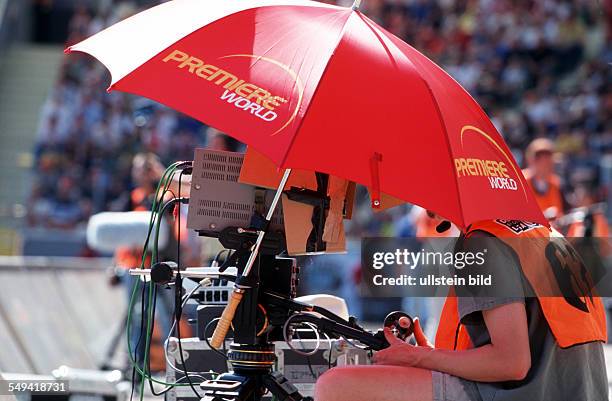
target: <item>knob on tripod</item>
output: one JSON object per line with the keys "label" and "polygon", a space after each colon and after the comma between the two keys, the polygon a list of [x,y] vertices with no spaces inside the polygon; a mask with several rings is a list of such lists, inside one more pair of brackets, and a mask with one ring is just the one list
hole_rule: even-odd
{"label": "knob on tripod", "polygon": [[178,269],[177,264],[171,261],[166,261],[164,262],[160,262],[153,265],[150,272],[151,281],[157,284],[163,285],[172,282],[174,279],[174,272]]}
{"label": "knob on tripod", "polygon": [[395,335],[400,339],[405,341],[409,336],[413,334],[414,329],[414,325],[413,320],[409,315],[404,312],[399,311],[395,311],[388,314],[385,319],[383,326],[391,328]]}

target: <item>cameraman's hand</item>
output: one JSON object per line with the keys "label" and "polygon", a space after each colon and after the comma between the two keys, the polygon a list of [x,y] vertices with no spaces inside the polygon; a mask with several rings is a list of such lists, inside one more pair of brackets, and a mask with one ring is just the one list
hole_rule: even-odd
{"label": "cameraman's hand", "polygon": [[373,363],[380,365],[391,365],[419,367],[420,363],[428,352],[432,351],[433,347],[424,334],[417,318],[414,321],[414,334],[418,345],[414,346],[396,337],[393,333],[390,328],[384,328],[385,337],[390,346],[383,350],[376,352],[373,357]]}

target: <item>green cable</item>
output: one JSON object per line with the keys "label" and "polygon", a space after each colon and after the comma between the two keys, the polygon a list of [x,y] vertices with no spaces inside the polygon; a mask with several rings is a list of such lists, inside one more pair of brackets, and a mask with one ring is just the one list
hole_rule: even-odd
{"label": "green cable", "polygon": [[[151,282],[148,287],[149,292],[148,297],[148,303],[147,301],[148,308],[147,310],[148,314],[147,318],[146,335],[146,339],[144,352],[143,365],[143,369],[149,380],[153,380],[147,368],[148,364],[149,352],[151,336],[152,324],[152,316],[153,312],[152,309],[153,296],[152,298],[153,290],[153,286]],[[144,376],[140,383],[140,400],[143,401],[144,395],[144,388],[145,382]]]}
{"label": "green cable", "polygon": [[[152,264],[157,260],[158,254],[157,242],[159,235],[159,226],[161,222],[162,215],[158,210],[164,195],[167,191],[180,162],[178,162],[168,167],[162,176],[156,190],[156,195],[152,207],[152,213],[149,226],[149,232],[143,250],[143,256],[141,262],[141,268],[144,268],[150,235],[155,226],[153,222],[157,216],[157,228],[152,253]],[[151,340],[151,333],[153,317],[153,312],[152,308],[153,300],[153,287],[149,285],[149,292],[147,302],[148,309],[147,326],[145,345],[145,352],[143,366],[145,369],[149,358],[149,351]],[[177,386],[188,386],[188,383],[169,383],[155,379],[145,370],[141,369],[131,356],[132,352],[130,344],[128,339],[128,349],[131,362],[142,378],[140,387],[141,397],[143,393],[145,378],[153,382],[172,387]],[[131,316],[138,288],[140,283],[137,282],[132,293],[129,309],[128,318],[128,331],[131,325]],[[160,197],[159,191],[163,184],[163,189]],[[128,338],[131,337],[128,332]]]}
{"label": "green cable", "polygon": [[[168,188],[170,181],[168,179],[176,169],[179,163],[174,163],[169,167],[168,167],[162,176],[156,190],[152,208],[152,213],[149,226],[149,231],[143,250],[143,254],[140,268],[144,268],[150,235],[152,231],[154,222],[154,216],[159,203],[161,199],[159,195],[162,184],[164,189],[162,196]],[[128,345],[129,357],[132,364],[141,376],[142,379],[147,378],[161,384],[169,385],[171,383],[166,383],[152,378],[147,372],[142,370],[135,360],[132,357],[132,351],[130,342],[131,338],[131,334],[130,332],[133,308],[135,302],[136,294],[140,283],[138,280],[132,292],[129,308],[127,325]],[[147,304],[150,312],[147,327],[151,327],[150,315],[152,311],[150,307],[152,303],[152,287],[149,288],[149,298]],[[148,345],[145,354],[144,365],[148,360]],[[147,330],[147,344],[150,344],[150,334]]]}
{"label": "green cable", "polygon": [[[163,195],[169,187],[172,178],[180,162],[176,162],[169,166],[164,172],[157,186],[151,210],[152,211],[149,223],[149,228],[147,238],[144,245],[140,268],[144,269],[149,240],[154,225],[155,217],[160,202],[163,201]],[[185,386],[189,384],[169,383],[155,379],[146,371],[141,368],[132,356],[132,351],[130,342],[131,338],[130,330],[131,326],[133,308],[135,304],[136,295],[141,281],[139,279],[134,286],[130,299],[127,320],[127,327],[126,331],[127,335],[128,351],[129,358],[132,365],[141,376],[141,397],[143,396],[144,380],[145,378],[159,384],[170,386]],[[149,285],[149,296],[147,302],[148,311],[147,324],[147,332],[145,346],[145,354],[143,364],[144,369],[148,361],[151,336],[150,329],[152,325],[152,314],[153,288]],[[157,250],[154,245],[155,257],[157,257]],[[164,189],[160,197],[160,187]]]}
{"label": "green cable", "polygon": [[[180,164],[180,162],[175,162],[168,167],[164,172],[157,186],[151,209],[151,215],[150,217],[148,234],[143,247],[142,257],[140,269],[144,268],[150,235],[152,231],[156,212],[159,207],[157,204],[163,201],[163,197],[167,188],[168,188],[171,181],[171,177],[174,173],[177,168]],[[160,197],[160,189],[163,183],[164,189]]]}
{"label": "green cable", "polygon": [[[158,246],[160,230],[163,217],[163,209],[166,205],[164,204],[161,211],[157,213],[156,218],[156,224],[154,227],[155,231],[153,244],[152,257],[151,263],[157,263],[158,261]],[[180,202],[178,206],[180,207]]]}
{"label": "green cable", "polygon": [[[153,286],[149,284],[147,304],[148,310],[145,346],[145,352],[142,369],[132,357],[132,352],[130,342],[130,331],[133,307],[140,282],[137,281],[131,295],[127,321],[128,351],[130,360],[133,366],[141,376],[140,391],[140,400],[142,401],[144,396],[144,380],[147,379],[152,382],[171,387],[184,386],[189,386],[189,383],[169,383],[153,378],[146,369],[149,358],[149,351],[152,337],[151,337],[153,317]],[[155,237],[151,254],[151,264],[155,263],[158,258],[158,242],[161,220],[163,216],[158,209],[163,205],[163,198],[168,189],[176,171],[181,162],[176,162],[167,168],[161,178],[156,189],[155,196],[152,206],[152,212],[150,217],[148,234],[143,247],[143,254],[140,268],[144,268],[146,260],[146,255],[151,234],[154,228],[156,228]],[[160,189],[163,184],[163,189],[160,196]],[[157,227],[153,224],[156,219]]]}
{"label": "green cable", "polygon": [[[133,359],[132,354],[131,346],[128,339],[128,345],[129,357],[132,364],[136,369],[141,376],[141,377],[149,379],[156,383],[165,385],[170,386],[170,385],[182,386],[186,386],[189,384],[177,383],[168,383],[154,378],[149,375],[146,371],[142,370],[135,360]],[[140,281],[137,281],[132,292],[130,303],[130,310],[128,314],[127,322],[128,326],[127,330],[129,333],[132,318],[131,313],[133,309],[134,303],[138,289],[140,285]],[[149,292],[152,299],[152,288],[150,285]],[[143,364],[147,362],[146,357]],[[148,348],[144,351],[147,352]],[[147,325],[150,326],[150,324]]]}

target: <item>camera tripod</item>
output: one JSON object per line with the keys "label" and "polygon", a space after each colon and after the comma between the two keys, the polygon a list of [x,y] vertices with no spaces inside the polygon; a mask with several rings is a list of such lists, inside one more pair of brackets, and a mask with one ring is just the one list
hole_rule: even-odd
{"label": "camera tripod", "polygon": [[[297,271],[294,259],[278,257],[267,253],[276,248],[264,246],[262,252],[255,262],[251,275],[246,279],[241,274],[247,254],[238,253],[230,264],[238,266],[237,275],[223,273],[223,268],[219,269],[218,277],[237,282],[247,289],[232,322],[233,342],[229,347],[227,358],[232,369],[213,380],[203,381],[200,386],[204,393],[202,401],[260,401],[268,391],[281,401],[312,401],[311,397],[305,397],[279,372],[273,370],[276,360],[274,341],[285,340],[285,323],[290,319],[292,324],[307,323],[333,338],[345,338],[358,341],[375,351],[386,348],[388,344],[381,329],[375,334],[361,328],[353,317],[346,320],[324,308],[294,300]],[[386,317],[384,327],[394,327],[398,336],[404,339],[412,333],[412,321],[409,316],[402,312],[393,312]],[[172,280],[176,272],[171,264],[162,263],[152,267],[150,274],[153,283],[164,284]],[[188,268],[180,272],[183,277],[192,277],[202,279],[201,274]],[[247,246],[252,239],[248,233],[240,233]],[[130,274],[147,274],[144,270],[136,269]],[[402,318],[408,318],[409,326],[399,324]]]}
{"label": "camera tripod", "polygon": [[223,271],[225,265],[236,265],[239,274],[233,281],[246,290],[232,322],[233,342],[229,347],[227,358],[232,370],[215,379],[202,382],[200,386],[204,392],[203,401],[259,401],[268,391],[281,401],[312,401],[312,398],[302,396],[296,387],[289,382],[280,372],[274,371],[276,360],[275,346],[272,341],[280,340],[277,330],[291,313],[286,305],[270,303],[265,293],[277,294],[277,297],[289,300],[294,296],[297,283],[297,268],[295,258],[281,258],[274,255],[281,241],[272,235],[268,235],[268,241],[264,243],[248,277],[242,275],[250,253],[241,251],[250,249],[256,239],[254,234],[231,228],[219,237],[221,243],[237,249],[219,270]]}
{"label": "camera tripod", "polygon": [[[203,382],[201,386],[205,393],[203,401],[259,401],[267,390],[280,401],[312,401],[312,397],[303,397],[296,388],[279,372],[272,370],[276,359],[274,344],[270,342],[265,342],[259,345],[251,344],[239,344],[235,342],[230,346],[227,356],[233,371],[222,375],[216,379]],[[297,323],[311,323],[319,330],[331,336],[348,338],[359,341],[373,350],[379,350],[385,348],[389,345],[381,330],[374,334],[367,331],[360,327],[352,317],[347,321],[323,308],[299,302],[271,292],[263,292],[260,296],[260,301],[265,303],[269,308],[277,308],[288,311],[291,316],[291,321]],[[412,318],[403,312],[392,312],[385,319],[384,326],[393,328],[399,338],[404,339],[413,333]],[[400,323],[405,318],[409,321],[408,325]],[[241,313],[239,306],[237,316]]]}
{"label": "camera tripod", "polygon": [[232,344],[228,353],[228,359],[232,367],[232,372],[223,374],[216,379],[203,382],[200,386],[204,392],[203,401],[260,401],[267,390],[279,400],[286,401],[312,401],[312,397],[303,397],[295,386],[290,383],[281,373],[273,370],[276,357],[273,344],[269,343],[257,346]]}
{"label": "camera tripod", "polygon": [[[288,277],[281,279],[283,269],[271,269],[285,263],[284,270],[291,269],[290,264],[295,268],[295,260],[290,258],[277,258],[271,255],[265,255],[265,250],[255,264],[250,281],[250,286],[236,312],[233,322],[234,338],[227,355],[232,371],[224,374],[213,380],[207,380],[200,385],[204,393],[203,401],[259,401],[268,391],[281,401],[312,401],[312,397],[304,397],[280,372],[274,371],[276,356],[273,341],[285,340],[285,335],[279,333],[289,318],[293,324],[307,323],[331,337],[343,337],[359,341],[373,350],[379,350],[387,347],[388,343],[382,331],[373,334],[360,327],[352,316],[348,321],[324,308],[300,302],[293,299],[294,294],[286,284]],[[401,312],[393,312],[386,317],[384,326],[396,326],[398,336],[405,338],[412,333],[412,321],[409,316]],[[400,327],[398,323],[404,316],[410,320],[410,327]],[[262,309],[266,315],[265,324],[261,318]],[[268,274],[274,270],[274,281]],[[236,280],[240,283],[242,276],[238,276]],[[242,265],[241,260],[237,259],[238,265]]]}
{"label": "camera tripod", "polygon": [[[256,238],[254,234],[235,229],[224,233],[219,238],[224,245],[232,245],[236,250],[224,265],[237,267],[237,275],[226,274],[223,266],[219,268],[219,276],[239,284],[245,291],[232,322],[233,342],[229,347],[227,358],[232,369],[213,380],[204,381],[199,385],[203,391],[203,401],[259,401],[268,391],[281,401],[312,401],[311,397],[305,397],[279,372],[274,371],[276,357],[274,341],[285,340],[285,324],[289,318],[292,324],[308,323],[331,337],[343,337],[359,341],[375,351],[385,348],[388,344],[381,330],[374,335],[360,327],[354,318],[344,319],[324,308],[300,302],[295,300],[298,270],[295,259],[276,256],[278,241],[273,234],[264,243],[248,278],[242,275],[249,254],[239,250],[248,250]],[[172,280],[176,273],[174,264],[161,263],[152,267],[150,272],[151,280],[158,284],[164,284]],[[183,277],[199,277],[196,273],[187,269],[180,272]],[[132,274],[144,274],[143,270],[136,270]],[[385,326],[391,324],[385,320]]]}

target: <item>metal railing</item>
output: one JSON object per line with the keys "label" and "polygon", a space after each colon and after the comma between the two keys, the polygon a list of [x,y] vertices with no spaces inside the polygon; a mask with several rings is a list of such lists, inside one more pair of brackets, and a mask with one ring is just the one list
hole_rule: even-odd
{"label": "metal railing", "polygon": [[112,258],[97,258],[75,257],[59,257],[37,256],[0,256],[0,271],[5,270],[16,270],[27,269],[31,271],[34,269],[53,270],[90,271],[105,272],[108,267],[112,265]]}
{"label": "metal railing", "polygon": [[5,20],[7,13],[6,11],[8,7],[8,0],[0,0],[0,70],[2,67],[2,61],[4,57],[6,50],[9,35],[8,34],[9,31],[7,27],[8,23],[5,23]]}
{"label": "metal railing", "polygon": [[0,67],[7,49],[12,42],[16,40],[25,40],[29,37],[30,21],[30,13],[32,5],[32,1],[16,0],[0,0]]}
{"label": "metal railing", "polygon": [[97,367],[103,361],[107,347],[117,328],[121,326],[121,319],[127,303],[127,293],[123,287],[109,287],[106,268],[113,262],[108,258],[25,257],[17,256],[0,257],[0,328],[0,371],[19,373],[48,374],[60,365],[89,369]]}

